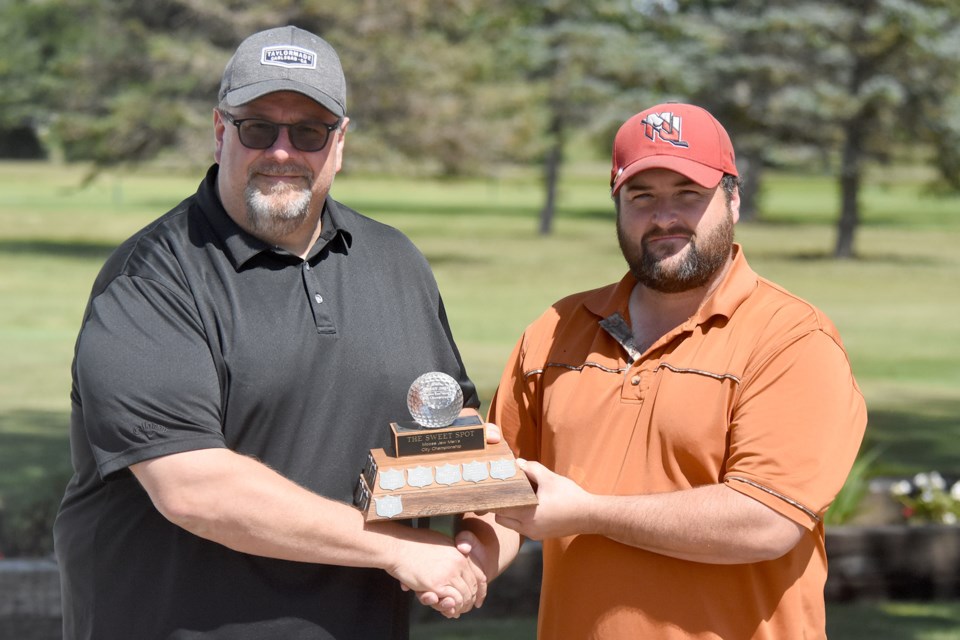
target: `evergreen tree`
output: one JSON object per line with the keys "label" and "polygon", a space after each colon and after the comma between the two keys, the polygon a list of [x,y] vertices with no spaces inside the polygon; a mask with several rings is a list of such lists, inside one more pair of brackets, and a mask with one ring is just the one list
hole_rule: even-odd
{"label": "evergreen tree", "polygon": [[745,195],[747,214],[752,212],[764,165],[785,158],[784,151],[812,150],[815,157],[826,158],[840,185],[841,199],[834,256],[853,257],[855,232],[860,222],[859,193],[867,163],[891,161],[896,150],[924,145],[937,150],[932,160],[950,186],[960,183],[957,143],[960,139],[957,64],[960,59],[960,5],[950,0],[840,0],[830,3],[811,0],[705,0],[677,4],[663,18],[664,24],[682,34],[690,44],[686,57],[700,72],[690,98],[714,112],[729,128],[748,179]]}

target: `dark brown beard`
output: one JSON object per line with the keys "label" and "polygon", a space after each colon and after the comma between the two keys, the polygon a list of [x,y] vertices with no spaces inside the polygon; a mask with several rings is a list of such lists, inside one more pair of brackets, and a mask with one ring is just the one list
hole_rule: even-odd
{"label": "dark brown beard", "polygon": [[621,250],[629,266],[630,271],[638,281],[648,288],[665,293],[678,293],[704,286],[718,270],[723,267],[730,255],[734,237],[734,225],[732,212],[728,206],[727,212],[720,224],[702,237],[691,235],[689,249],[685,258],[679,266],[668,271],[662,266],[662,260],[654,257],[647,246],[651,238],[668,233],[663,231],[648,233],[640,241],[639,246],[623,232],[619,214],[617,221],[617,235]]}

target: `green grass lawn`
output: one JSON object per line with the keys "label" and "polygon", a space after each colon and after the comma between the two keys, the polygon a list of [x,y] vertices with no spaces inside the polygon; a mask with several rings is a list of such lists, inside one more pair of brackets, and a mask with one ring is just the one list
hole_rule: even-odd
{"label": "green grass lawn", "polygon": [[[827,619],[827,635],[832,640],[960,640],[960,603],[862,603],[858,604],[828,604]],[[533,640],[536,633],[536,622],[532,618],[496,620],[478,620],[467,615],[458,620],[422,624],[412,627],[411,640]]]}
{"label": "green grass lawn", "polygon": [[[857,239],[858,259],[838,262],[827,258],[833,245],[837,191],[831,179],[817,176],[771,175],[767,183],[763,221],[738,225],[737,235],[754,269],[823,308],[839,327],[871,412],[865,449],[882,448],[872,474],[904,474],[933,469],[960,476],[960,229],[960,199],[926,198],[916,182],[869,181],[862,195],[864,220]],[[194,191],[203,171],[180,175],[144,172],[103,176],[81,190],[82,169],[39,163],[0,163],[0,432],[0,517],[0,528],[30,531],[37,548],[48,544],[45,516],[62,490],[70,466],[67,433],[72,348],[90,286],[104,259],[120,241]],[[334,188],[335,197],[366,214],[402,229],[421,247],[434,268],[463,357],[485,403],[493,393],[505,359],[525,325],[561,296],[620,279],[625,269],[615,239],[605,166],[595,164],[568,171],[561,186],[561,208],[552,236],[536,234],[541,189],[528,172],[497,180],[435,181],[341,175]],[[853,613],[849,629],[843,627],[845,614],[836,607],[836,637],[886,637],[955,638],[945,630],[960,626],[958,607],[907,609],[892,605]],[[447,624],[417,630],[420,638],[529,637],[529,624],[518,631],[490,627],[475,635],[428,635],[447,632]],[[900,622],[927,635],[891,636]]]}
{"label": "green grass lawn", "polygon": [[[863,193],[864,219],[857,244],[860,259],[839,262],[827,258],[834,236],[835,184],[825,177],[777,175],[767,181],[763,222],[740,224],[736,233],[755,269],[823,308],[839,326],[872,414],[866,447],[884,447],[873,473],[908,473],[931,469],[960,475],[960,263],[960,200],[924,197],[917,183],[870,182]],[[0,163],[0,351],[0,501],[22,492],[33,493],[33,483],[67,466],[66,433],[70,362],[74,340],[89,288],[101,263],[116,244],[196,189],[201,171],[180,175],[149,173],[105,175],[81,190],[82,169],[39,163]],[[400,228],[413,238],[433,264],[464,359],[486,403],[492,394],[505,359],[524,326],[560,296],[619,279],[625,269],[615,240],[604,166],[587,166],[567,177],[561,186],[561,210],[551,237],[535,233],[541,190],[530,174],[496,180],[435,181],[341,175],[334,188],[336,197],[363,212]]]}

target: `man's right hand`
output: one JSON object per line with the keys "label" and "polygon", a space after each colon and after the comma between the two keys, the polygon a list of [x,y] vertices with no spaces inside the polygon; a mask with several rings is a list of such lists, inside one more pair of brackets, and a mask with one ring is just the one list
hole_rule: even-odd
{"label": "man's right hand", "polygon": [[436,609],[447,617],[457,617],[473,608],[486,595],[486,581],[482,572],[478,572],[467,556],[454,545],[451,539],[437,532],[418,530],[418,540],[404,540],[398,547],[396,560],[387,572],[399,581],[405,590],[414,590],[421,602]]}

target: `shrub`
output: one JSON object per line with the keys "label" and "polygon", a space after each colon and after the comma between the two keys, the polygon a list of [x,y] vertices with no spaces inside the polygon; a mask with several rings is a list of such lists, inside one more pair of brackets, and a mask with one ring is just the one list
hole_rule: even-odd
{"label": "shrub", "polygon": [[960,481],[955,482],[948,490],[948,483],[937,470],[926,473],[917,473],[912,480],[902,480],[893,484],[891,488],[891,494],[902,506],[902,514],[906,522],[915,524],[926,523],[957,524],[960,519]]}

